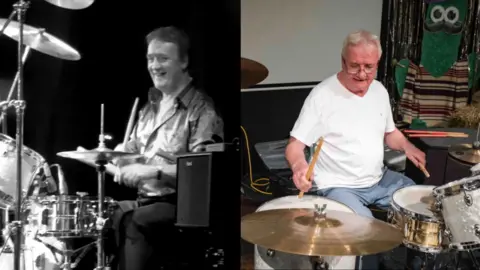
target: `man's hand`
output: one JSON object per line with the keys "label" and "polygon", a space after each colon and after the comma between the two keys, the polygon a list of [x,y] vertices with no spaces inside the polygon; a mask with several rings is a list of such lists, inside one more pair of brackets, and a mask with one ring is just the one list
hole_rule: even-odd
{"label": "man's hand", "polygon": [[153,166],[141,164],[135,163],[137,164],[130,164],[119,168],[115,176],[114,181],[125,185],[129,187],[134,188],[138,187],[140,181],[144,180],[153,179],[157,177],[158,173],[158,169]]}
{"label": "man's hand", "polygon": [[412,144],[410,142],[407,147],[405,149],[405,154],[406,156],[415,166],[420,168],[420,165],[424,167],[426,166],[426,157],[425,153],[420,150]]}
{"label": "man's hand", "polygon": [[[295,185],[300,191],[304,192],[308,192],[312,187],[312,182],[307,180],[306,175],[306,174],[308,170],[308,164],[304,161],[300,161],[299,164],[295,164],[292,168],[293,176],[293,181]],[[311,179],[312,180],[313,179],[313,175],[312,174]]]}

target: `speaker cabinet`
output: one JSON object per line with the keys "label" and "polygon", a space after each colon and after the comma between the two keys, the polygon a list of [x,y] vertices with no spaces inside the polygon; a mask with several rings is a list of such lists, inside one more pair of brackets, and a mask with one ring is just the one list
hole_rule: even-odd
{"label": "speaker cabinet", "polygon": [[176,225],[180,227],[209,227],[223,224],[226,218],[229,214],[225,213],[229,208],[230,197],[235,195],[238,199],[238,186],[234,191],[229,189],[233,188],[229,181],[232,181],[238,172],[234,169],[238,166],[238,160],[235,160],[234,155],[239,155],[234,151],[227,151],[225,152],[211,152],[195,153],[179,156],[177,160],[177,202]]}

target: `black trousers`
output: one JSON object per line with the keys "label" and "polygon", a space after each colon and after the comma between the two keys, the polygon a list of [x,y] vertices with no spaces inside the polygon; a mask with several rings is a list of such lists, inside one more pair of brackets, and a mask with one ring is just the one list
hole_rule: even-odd
{"label": "black trousers", "polygon": [[118,265],[112,269],[125,270],[146,270],[165,269],[161,267],[167,260],[171,259],[171,243],[175,241],[175,232],[174,221],[176,208],[172,197],[151,200],[123,201],[118,203],[119,207],[115,209],[110,218],[110,224],[112,229],[108,235],[106,255],[113,255],[114,258],[112,266]]}

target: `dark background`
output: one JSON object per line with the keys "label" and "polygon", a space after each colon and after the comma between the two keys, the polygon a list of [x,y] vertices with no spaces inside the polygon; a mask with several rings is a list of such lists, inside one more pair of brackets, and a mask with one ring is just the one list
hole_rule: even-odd
{"label": "dark background", "polygon": [[[113,136],[113,140],[106,145],[111,148],[122,141],[131,109],[135,98],[140,97],[139,108],[146,102],[148,88],[152,85],[147,69],[145,35],[155,28],[174,24],[184,29],[191,37],[190,69],[195,80],[214,100],[225,121],[226,141],[238,137],[239,107],[238,73],[232,71],[239,70],[239,8],[234,1],[138,1],[136,5],[131,1],[103,1],[97,0],[90,7],[80,10],[69,10],[41,1],[32,1],[26,16],[26,24],[36,27],[45,28],[47,33],[53,35],[76,49],[83,58],[78,61],[66,61],[32,50],[25,66],[24,98],[26,102],[24,144],[42,155],[50,164],[59,163],[65,172],[71,194],[77,191],[96,192],[96,170],[80,163],[55,156],[57,152],[74,150],[80,145],[86,148],[97,147],[100,128],[100,104],[105,103],[105,132]],[[0,96],[5,99],[16,71],[17,42],[3,35],[0,39],[0,77],[3,81]],[[120,199],[127,198],[133,193],[107,181],[107,195]],[[7,18],[15,1],[5,0],[0,2],[0,17]],[[8,134],[15,139],[15,114],[13,110],[8,114]],[[218,25],[230,31],[221,30]]]}
{"label": "dark background", "polygon": [[[108,148],[114,148],[116,144],[122,141],[131,109],[135,98],[140,97],[139,108],[146,102],[148,89],[152,84],[147,71],[145,35],[157,27],[171,25],[182,27],[191,38],[190,67],[195,81],[212,97],[224,119],[226,142],[239,137],[239,107],[240,4],[238,0],[220,1],[178,1],[121,1],[97,0],[88,8],[81,10],[67,10],[40,0],[32,1],[26,15],[26,24],[41,28],[76,49],[83,58],[78,61],[66,61],[32,50],[25,66],[24,98],[27,102],[24,127],[24,144],[44,157],[49,164],[59,163],[65,173],[70,195],[74,195],[78,191],[85,191],[96,197],[97,189],[97,177],[95,169],[81,163],[56,156],[57,152],[74,150],[79,146],[90,148],[97,147],[100,128],[100,105],[105,104],[105,132],[113,136],[113,140],[107,143]],[[17,42],[6,36],[0,36],[0,99],[5,100],[16,71]],[[135,191],[116,185],[107,175],[106,184],[106,196],[119,200],[136,198]],[[239,204],[234,195],[231,202],[226,202],[232,217],[232,232],[239,231],[233,228],[239,227]],[[0,17],[6,19],[12,10],[13,0],[1,0],[0,5]],[[8,111],[8,135],[15,140],[15,111]],[[236,165],[224,173],[226,180],[231,180],[240,174],[240,166]],[[231,189],[238,193],[238,186],[235,181],[225,181],[225,189]],[[232,256],[238,257],[239,252],[231,252]]]}

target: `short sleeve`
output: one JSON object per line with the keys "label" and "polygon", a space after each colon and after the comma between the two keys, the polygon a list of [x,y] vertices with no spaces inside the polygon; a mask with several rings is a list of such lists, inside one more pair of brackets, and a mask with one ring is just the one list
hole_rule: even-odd
{"label": "short sleeve", "polygon": [[393,118],[393,115],[391,107],[390,100],[388,99],[388,95],[387,93],[386,106],[385,105],[386,109],[385,116],[386,114],[386,120],[385,133],[389,133],[394,131],[396,128]]}
{"label": "short sleeve", "polygon": [[293,128],[290,133],[290,136],[300,141],[307,146],[311,146],[317,141],[320,136],[319,127],[321,116],[321,105],[319,91],[321,89],[314,88],[308,96],[305,101],[303,105],[299,115],[295,123]]}
{"label": "short sleeve", "polygon": [[206,144],[212,143],[219,142],[224,140],[224,125],[223,120],[217,112],[211,103],[207,102],[202,105],[196,111],[193,118],[190,122],[190,128],[189,149],[191,152],[195,152],[204,151]]}

